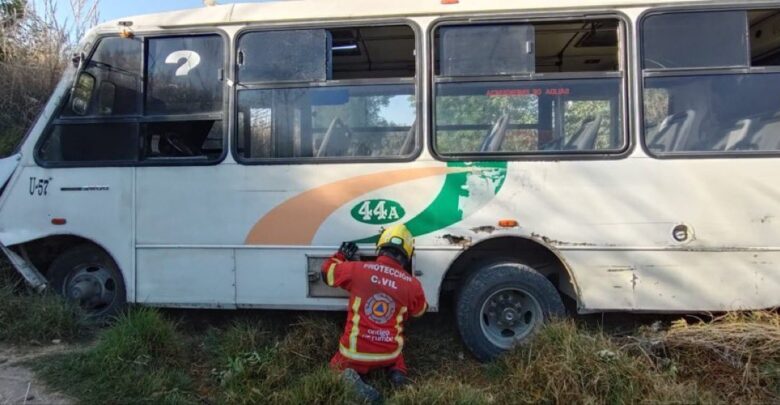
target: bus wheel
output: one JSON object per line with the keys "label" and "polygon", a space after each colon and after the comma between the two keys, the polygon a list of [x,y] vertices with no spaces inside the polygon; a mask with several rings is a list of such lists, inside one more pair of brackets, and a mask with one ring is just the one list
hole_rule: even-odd
{"label": "bus wheel", "polygon": [[111,257],[101,249],[93,245],[81,245],[68,250],[59,256],[51,265],[49,272],[51,285],[54,290],[62,295],[67,299],[79,305],[89,318],[100,321],[106,320],[110,317],[117,314],[124,306],[126,301],[126,292],[122,276],[117,266]]}
{"label": "bus wheel", "polygon": [[526,342],[545,322],[552,318],[564,316],[565,310],[559,293],[549,280],[529,266],[516,263],[492,263],[478,270],[468,279],[460,291],[456,306],[457,324],[463,341],[476,358],[482,361],[490,361],[515,345]]}

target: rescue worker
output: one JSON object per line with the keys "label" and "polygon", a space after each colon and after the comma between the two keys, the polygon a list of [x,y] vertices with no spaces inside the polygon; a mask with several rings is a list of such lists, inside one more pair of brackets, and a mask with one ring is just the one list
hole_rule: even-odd
{"label": "rescue worker", "polygon": [[374,261],[355,261],[358,248],[354,243],[344,242],[337,253],[324,262],[322,269],[323,278],[329,286],[343,288],[350,293],[347,322],[339,343],[339,349],[330,362],[332,368],[341,371],[343,378],[352,384],[361,396],[373,402],[381,401],[381,395],[360,377],[375,369],[386,369],[391,383],[395,388],[408,384],[407,371],[402,352],[404,341],[403,333],[405,321],[410,317],[420,317],[427,311],[427,304],[421,284],[411,273],[411,259],[414,251],[412,235],[404,225],[396,225],[384,230],[377,243],[378,258]]}

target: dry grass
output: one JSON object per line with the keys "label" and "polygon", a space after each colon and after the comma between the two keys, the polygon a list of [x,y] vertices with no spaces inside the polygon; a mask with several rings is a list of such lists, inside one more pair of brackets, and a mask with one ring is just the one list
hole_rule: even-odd
{"label": "dry grass", "polygon": [[681,377],[694,381],[700,381],[702,385],[721,394],[723,400],[730,402],[780,402],[780,314],[775,311],[731,313],[717,317],[708,322],[697,321],[690,323],[685,320],[676,321],[661,338],[668,357],[677,364]]}
{"label": "dry grass", "polygon": [[565,321],[546,326],[529,345],[520,347],[502,359],[498,364],[501,369],[500,385],[508,388],[499,395],[499,402],[508,403],[515,401],[523,403],[634,403],[645,402],[666,403],[670,402],[681,403],[709,402],[712,398],[709,393],[701,392],[696,386],[676,381],[673,374],[659,368],[649,358],[634,355],[624,350],[616,341],[600,332],[589,332],[580,328],[572,321]]}

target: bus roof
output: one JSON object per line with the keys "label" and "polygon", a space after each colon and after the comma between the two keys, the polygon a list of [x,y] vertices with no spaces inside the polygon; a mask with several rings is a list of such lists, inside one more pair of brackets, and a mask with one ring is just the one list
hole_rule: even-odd
{"label": "bus roof", "polygon": [[442,0],[400,0],[378,1],[354,0],[287,0],[245,4],[235,4],[207,7],[124,18],[102,24],[99,28],[107,29],[116,27],[119,21],[133,21],[133,28],[146,27],[171,28],[192,26],[242,24],[256,22],[277,22],[334,19],[370,18],[383,17],[402,17],[482,12],[502,12],[527,10],[534,11],[545,10],[556,11],[590,8],[609,8],[701,2],[708,0],[515,0],[461,0],[456,4],[442,4]]}

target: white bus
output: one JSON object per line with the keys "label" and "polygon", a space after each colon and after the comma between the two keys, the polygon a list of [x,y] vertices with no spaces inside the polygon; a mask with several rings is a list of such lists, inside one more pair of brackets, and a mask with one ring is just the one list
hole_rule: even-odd
{"label": "white bus", "polygon": [[388,2],[307,0],[210,7],[130,18],[103,24],[90,32],[47,107],[14,156],[0,162],[0,244],[18,271],[35,287],[55,289],[97,316],[113,313],[126,302],[163,307],[335,310],[346,308],[343,294],[322,284],[318,265],[344,241],[357,241],[366,257],[383,226],[404,222],[417,238],[413,269],[422,282],[432,311],[452,302],[464,342],[480,359],[490,358],[524,338],[549,317],[562,314],[567,301],[581,313],[608,311],[683,312],[768,308],[780,305],[780,90],[780,2],[753,1],[569,0],[399,0]]}

